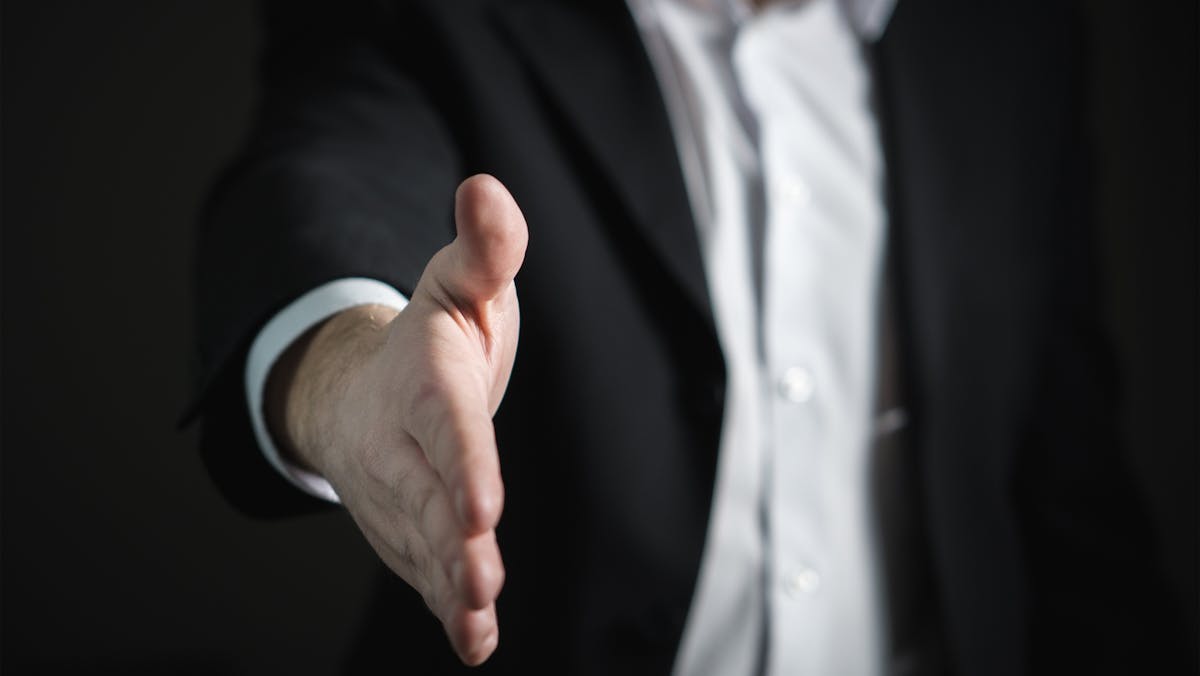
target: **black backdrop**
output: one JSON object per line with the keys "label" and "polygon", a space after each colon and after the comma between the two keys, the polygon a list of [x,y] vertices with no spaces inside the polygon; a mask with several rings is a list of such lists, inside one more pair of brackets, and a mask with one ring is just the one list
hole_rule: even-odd
{"label": "black backdrop", "polygon": [[[96,671],[330,671],[356,624],[371,579],[371,555],[347,519],[337,513],[273,523],[251,522],[234,513],[212,492],[194,451],[194,434],[173,429],[190,390],[192,230],[198,205],[215,172],[237,147],[253,103],[256,42],[252,4],[243,0],[113,0],[106,2],[28,0],[0,5],[2,86],[2,355],[0,604],[3,666]],[[1102,241],[1106,255],[1110,316],[1126,375],[1125,426],[1132,463],[1151,501],[1165,565],[1197,635],[1197,399],[1198,217],[1197,9],[1195,3],[1087,2],[1091,33]],[[1113,570],[1113,584],[1137,584]]]}

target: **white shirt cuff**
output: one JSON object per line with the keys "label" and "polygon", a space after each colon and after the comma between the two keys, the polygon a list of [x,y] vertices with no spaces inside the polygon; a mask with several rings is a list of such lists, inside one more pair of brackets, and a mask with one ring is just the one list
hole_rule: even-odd
{"label": "white shirt cuff", "polygon": [[261,451],[270,464],[293,484],[310,495],[335,503],[340,501],[330,483],[319,475],[296,466],[282,458],[267,428],[263,408],[264,392],[268,375],[275,362],[291,344],[309,329],[341,311],[361,305],[378,304],[402,310],[409,301],[394,288],[380,281],[364,278],[345,278],[326,283],[308,292],[277,313],[260,331],[251,346],[245,367],[245,386],[253,430]]}

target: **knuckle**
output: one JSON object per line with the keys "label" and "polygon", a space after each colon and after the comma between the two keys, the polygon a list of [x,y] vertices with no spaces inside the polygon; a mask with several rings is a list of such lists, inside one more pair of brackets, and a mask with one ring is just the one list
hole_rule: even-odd
{"label": "knuckle", "polygon": [[411,587],[423,595],[427,593],[429,587],[427,575],[421,564],[419,554],[410,537],[402,533],[395,537],[383,536],[379,534],[367,534],[367,539],[380,557],[395,574],[403,580]]}
{"label": "knuckle", "polygon": [[415,489],[409,492],[410,498],[410,503],[405,510],[408,516],[419,530],[433,545],[438,537],[435,518],[436,505],[439,495],[439,488],[435,485],[426,485]]}
{"label": "knuckle", "polygon": [[432,594],[434,586],[431,581],[436,579],[435,571],[430,570],[431,559],[424,551],[408,538],[404,538],[393,549],[400,570],[396,572],[411,586],[424,596]]}
{"label": "knuckle", "polygon": [[420,573],[424,570],[419,564],[418,556],[410,538],[405,537],[401,537],[396,544],[396,554],[402,566],[408,570]]}
{"label": "knuckle", "polygon": [[360,461],[364,472],[370,477],[378,481],[386,477],[388,473],[388,466],[392,458],[388,446],[375,434],[364,434],[360,441]]}
{"label": "knuckle", "polygon": [[430,431],[429,446],[426,451],[431,463],[437,470],[444,482],[449,486],[456,481],[460,463],[466,451],[461,427],[452,415],[445,415],[433,424]]}
{"label": "knuckle", "polygon": [[415,420],[428,419],[432,408],[440,402],[445,400],[447,392],[445,384],[431,374],[426,374],[416,382],[409,408]]}
{"label": "knuckle", "polygon": [[403,462],[398,464],[385,478],[387,488],[394,493],[402,495],[406,493],[409,489],[409,485],[412,481],[415,468],[411,462]]}
{"label": "knuckle", "polygon": [[410,431],[428,453],[436,443],[446,422],[448,405],[452,398],[451,385],[434,374],[427,374],[415,383],[412,395],[404,409]]}

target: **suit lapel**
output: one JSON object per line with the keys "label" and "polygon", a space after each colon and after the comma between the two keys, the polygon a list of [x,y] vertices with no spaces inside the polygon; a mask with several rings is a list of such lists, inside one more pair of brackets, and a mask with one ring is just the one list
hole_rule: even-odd
{"label": "suit lapel", "polygon": [[498,4],[494,15],[528,63],[531,70],[603,176],[630,217],[630,224],[674,280],[690,305],[712,326],[711,307],[696,229],[662,97],[636,27],[623,2],[514,0]]}

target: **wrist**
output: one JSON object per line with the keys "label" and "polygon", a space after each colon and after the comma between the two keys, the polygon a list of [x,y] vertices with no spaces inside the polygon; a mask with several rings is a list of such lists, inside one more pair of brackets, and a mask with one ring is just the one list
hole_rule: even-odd
{"label": "wrist", "polygon": [[367,371],[364,366],[385,342],[388,326],[397,314],[395,309],[378,305],[368,305],[346,309],[311,329],[293,343],[272,368],[266,387],[267,421],[273,436],[278,440],[281,452],[290,462],[329,478],[330,451],[340,448],[346,408],[342,406]]}

